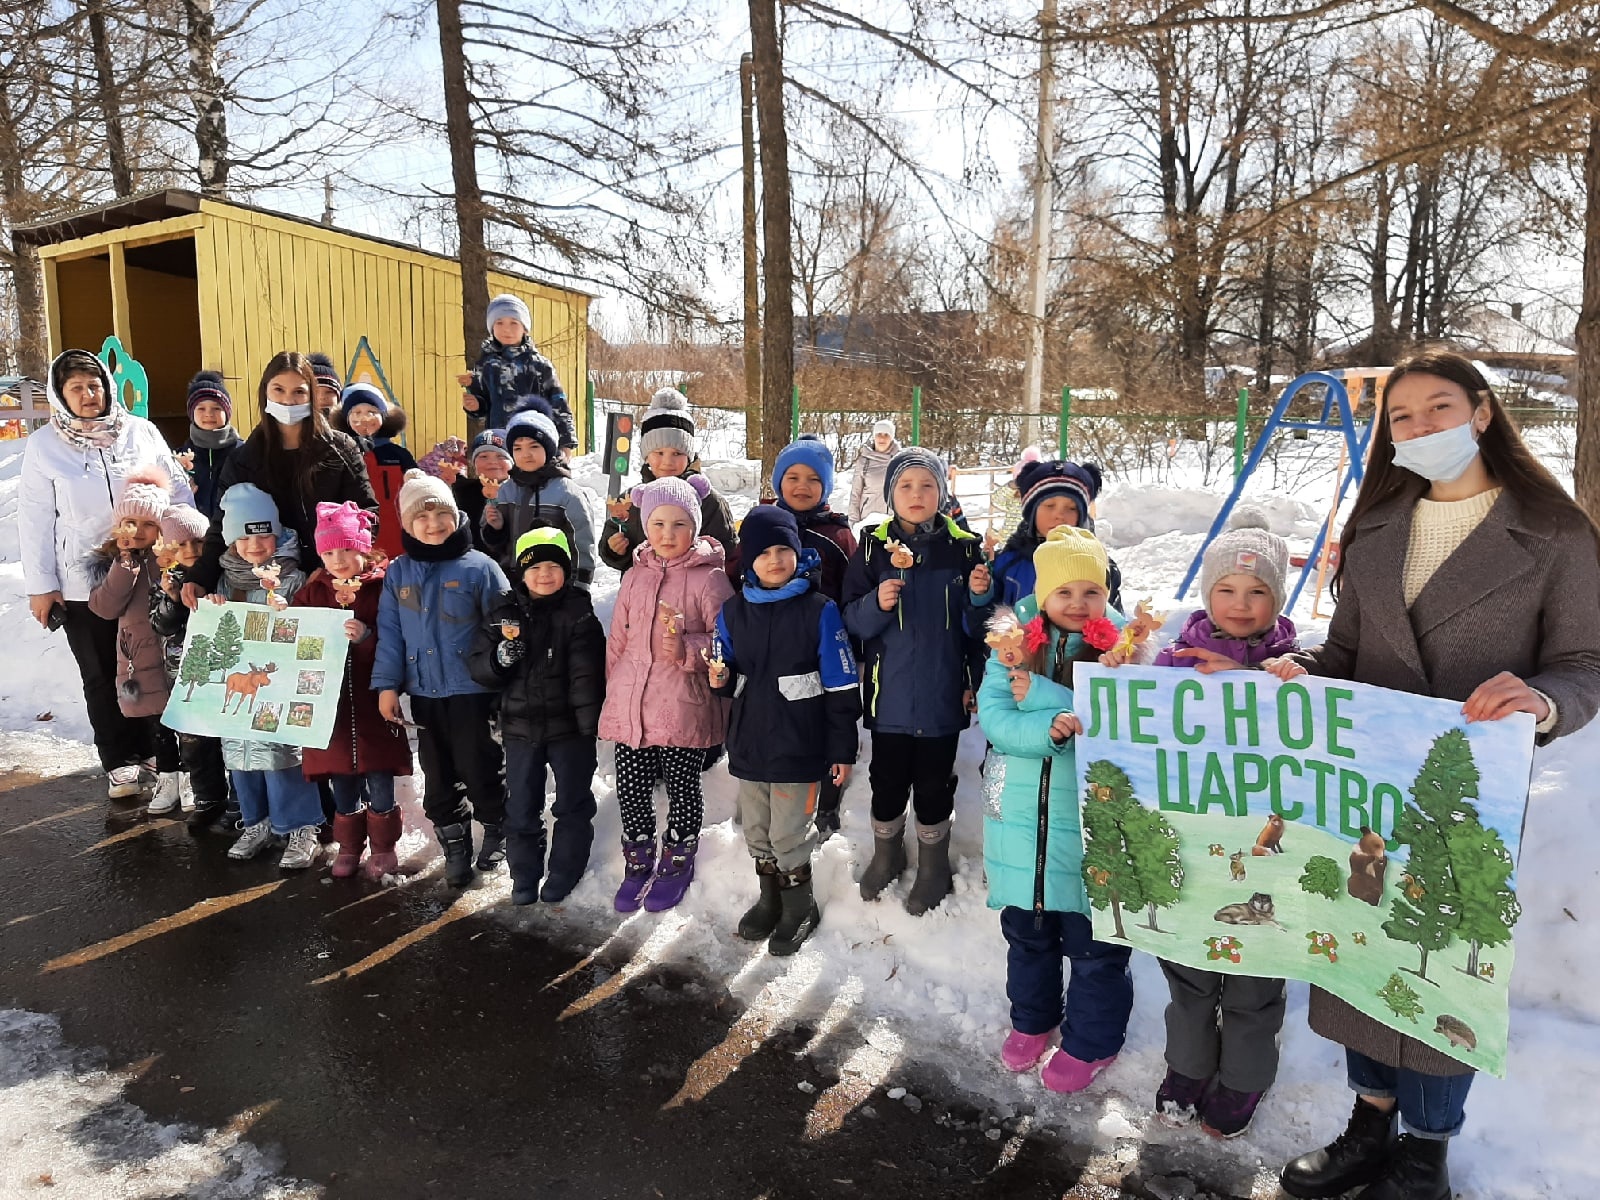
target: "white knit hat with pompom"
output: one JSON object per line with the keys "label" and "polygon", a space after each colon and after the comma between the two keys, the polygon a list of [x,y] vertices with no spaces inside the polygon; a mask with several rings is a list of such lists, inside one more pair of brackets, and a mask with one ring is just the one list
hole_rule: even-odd
{"label": "white knit hat with pompom", "polygon": [[642,452],[647,456],[656,449],[672,447],[679,450],[692,460],[696,457],[696,432],[687,398],[676,389],[662,388],[655,392],[640,422],[640,441]]}
{"label": "white knit hat with pompom", "polygon": [[1228,575],[1241,574],[1259,579],[1272,593],[1276,612],[1281,612],[1285,602],[1289,552],[1284,539],[1272,533],[1266,512],[1256,506],[1241,506],[1234,511],[1225,530],[1206,549],[1203,556],[1200,577],[1200,596],[1209,614],[1211,591],[1218,581]]}

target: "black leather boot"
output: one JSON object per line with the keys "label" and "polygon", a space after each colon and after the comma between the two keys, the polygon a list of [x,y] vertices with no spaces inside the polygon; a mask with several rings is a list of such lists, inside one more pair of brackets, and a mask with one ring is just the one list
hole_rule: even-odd
{"label": "black leather boot", "polygon": [[505,859],[505,840],[500,825],[484,824],[482,841],[476,863],[477,870],[485,872],[498,869]]}
{"label": "black leather boot", "polygon": [[447,884],[452,887],[464,887],[473,880],[471,824],[463,821],[458,823],[435,826],[436,835],[445,854],[444,872]]}
{"label": "black leather boot", "polygon": [[795,954],[820,923],[820,911],[814,900],[811,865],[807,862],[791,872],[778,876],[781,916],[768,942],[768,952],[774,956],[786,956]]}
{"label": "black leather boot", "polygon": [[1447,1141],[1402,1134],[1394,1146],[1383,1172],[1373,1184],[1358,1194],[1357,1200],[1450,1200],[1451,1192],[1447,1166]]}
{"label": "black leather boot", "polygon": [[1387,1164],[1394,1137],[1395,1110],[1382,1111],[1357,1097],[1348,1127],[1330,1144],[1294,1159],[1285,1166],[1280,1175],[1280,1185],[1283,1191],[1299,1200],[1328,1200],[1379,1178]]}
{"label": "black leather boot", "polygon": [[738,937],[750,941],[766,940],[777,927],[782,910],[779,894],[779,878],[777,862],[773,859],[756,859],[755,863],[760,889],[758,900],[741,916],[737,929]]}

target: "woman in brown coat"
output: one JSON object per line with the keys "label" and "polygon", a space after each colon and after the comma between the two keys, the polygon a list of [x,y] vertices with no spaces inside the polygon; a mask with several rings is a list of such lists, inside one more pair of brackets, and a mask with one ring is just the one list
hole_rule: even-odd
{"label": "woman in brown coat", "polygon": [[[1525,446],[1481,374],[1467,359],[1436,351],[1415,356],[1397,366],[1386,385],[1384,418],[1374,432],[1368,471],[1341,538],[1337,609],[1325,645],[1293,656],[1312,673],[1462,702],[1468,721],[1495,720],[1517,711],[1534,715],[1539,745],[1583,727],[1600,707],[1600,531]],[[1333,1197],[1365,1184],[1357,1200],[1447,1200],[1451,1194],[1446,1163],[1447,1140],[1461,1130],[1472,1069],[1362,1014],[1329,993],[1312,988],[1310,1014],[1312,1029],[1346,1047],[1349,1084],[1358,1095],[1348,1128],[1333,1143],[1289,1162],[1280,1176],[1284,1192],[1298,1198]],[[1394,1138],[1396,1109],[1406,1133]]]}

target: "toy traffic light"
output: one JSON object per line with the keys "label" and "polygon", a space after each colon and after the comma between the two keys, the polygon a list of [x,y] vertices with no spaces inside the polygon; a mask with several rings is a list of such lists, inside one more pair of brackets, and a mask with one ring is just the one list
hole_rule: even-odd
{"label": "toy traffic light", "polygon": [[622,479],[628,472],[633,439],[634,417],[626,413],[611,413],[607,420],[607,453],[608,495],[615,497],[621,494]]}

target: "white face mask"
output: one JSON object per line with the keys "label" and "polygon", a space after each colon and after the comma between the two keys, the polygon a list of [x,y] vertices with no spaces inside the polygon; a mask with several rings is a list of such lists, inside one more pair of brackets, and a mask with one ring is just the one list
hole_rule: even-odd
{"label": "white face mask", "polygon": [[266,412],[281,424],[291,426],[300,424],[308,418],[312,407],[309,402],[295,405],[285,405],[269,400],[266,405]]}
{"label": "white face mask", "polygon": [[1394,442],[1393,463],[1434,483],[1448,483],[1459,479],[1479,455],[1479,447],[1471,420],[1461,425],[1413,439]]}

